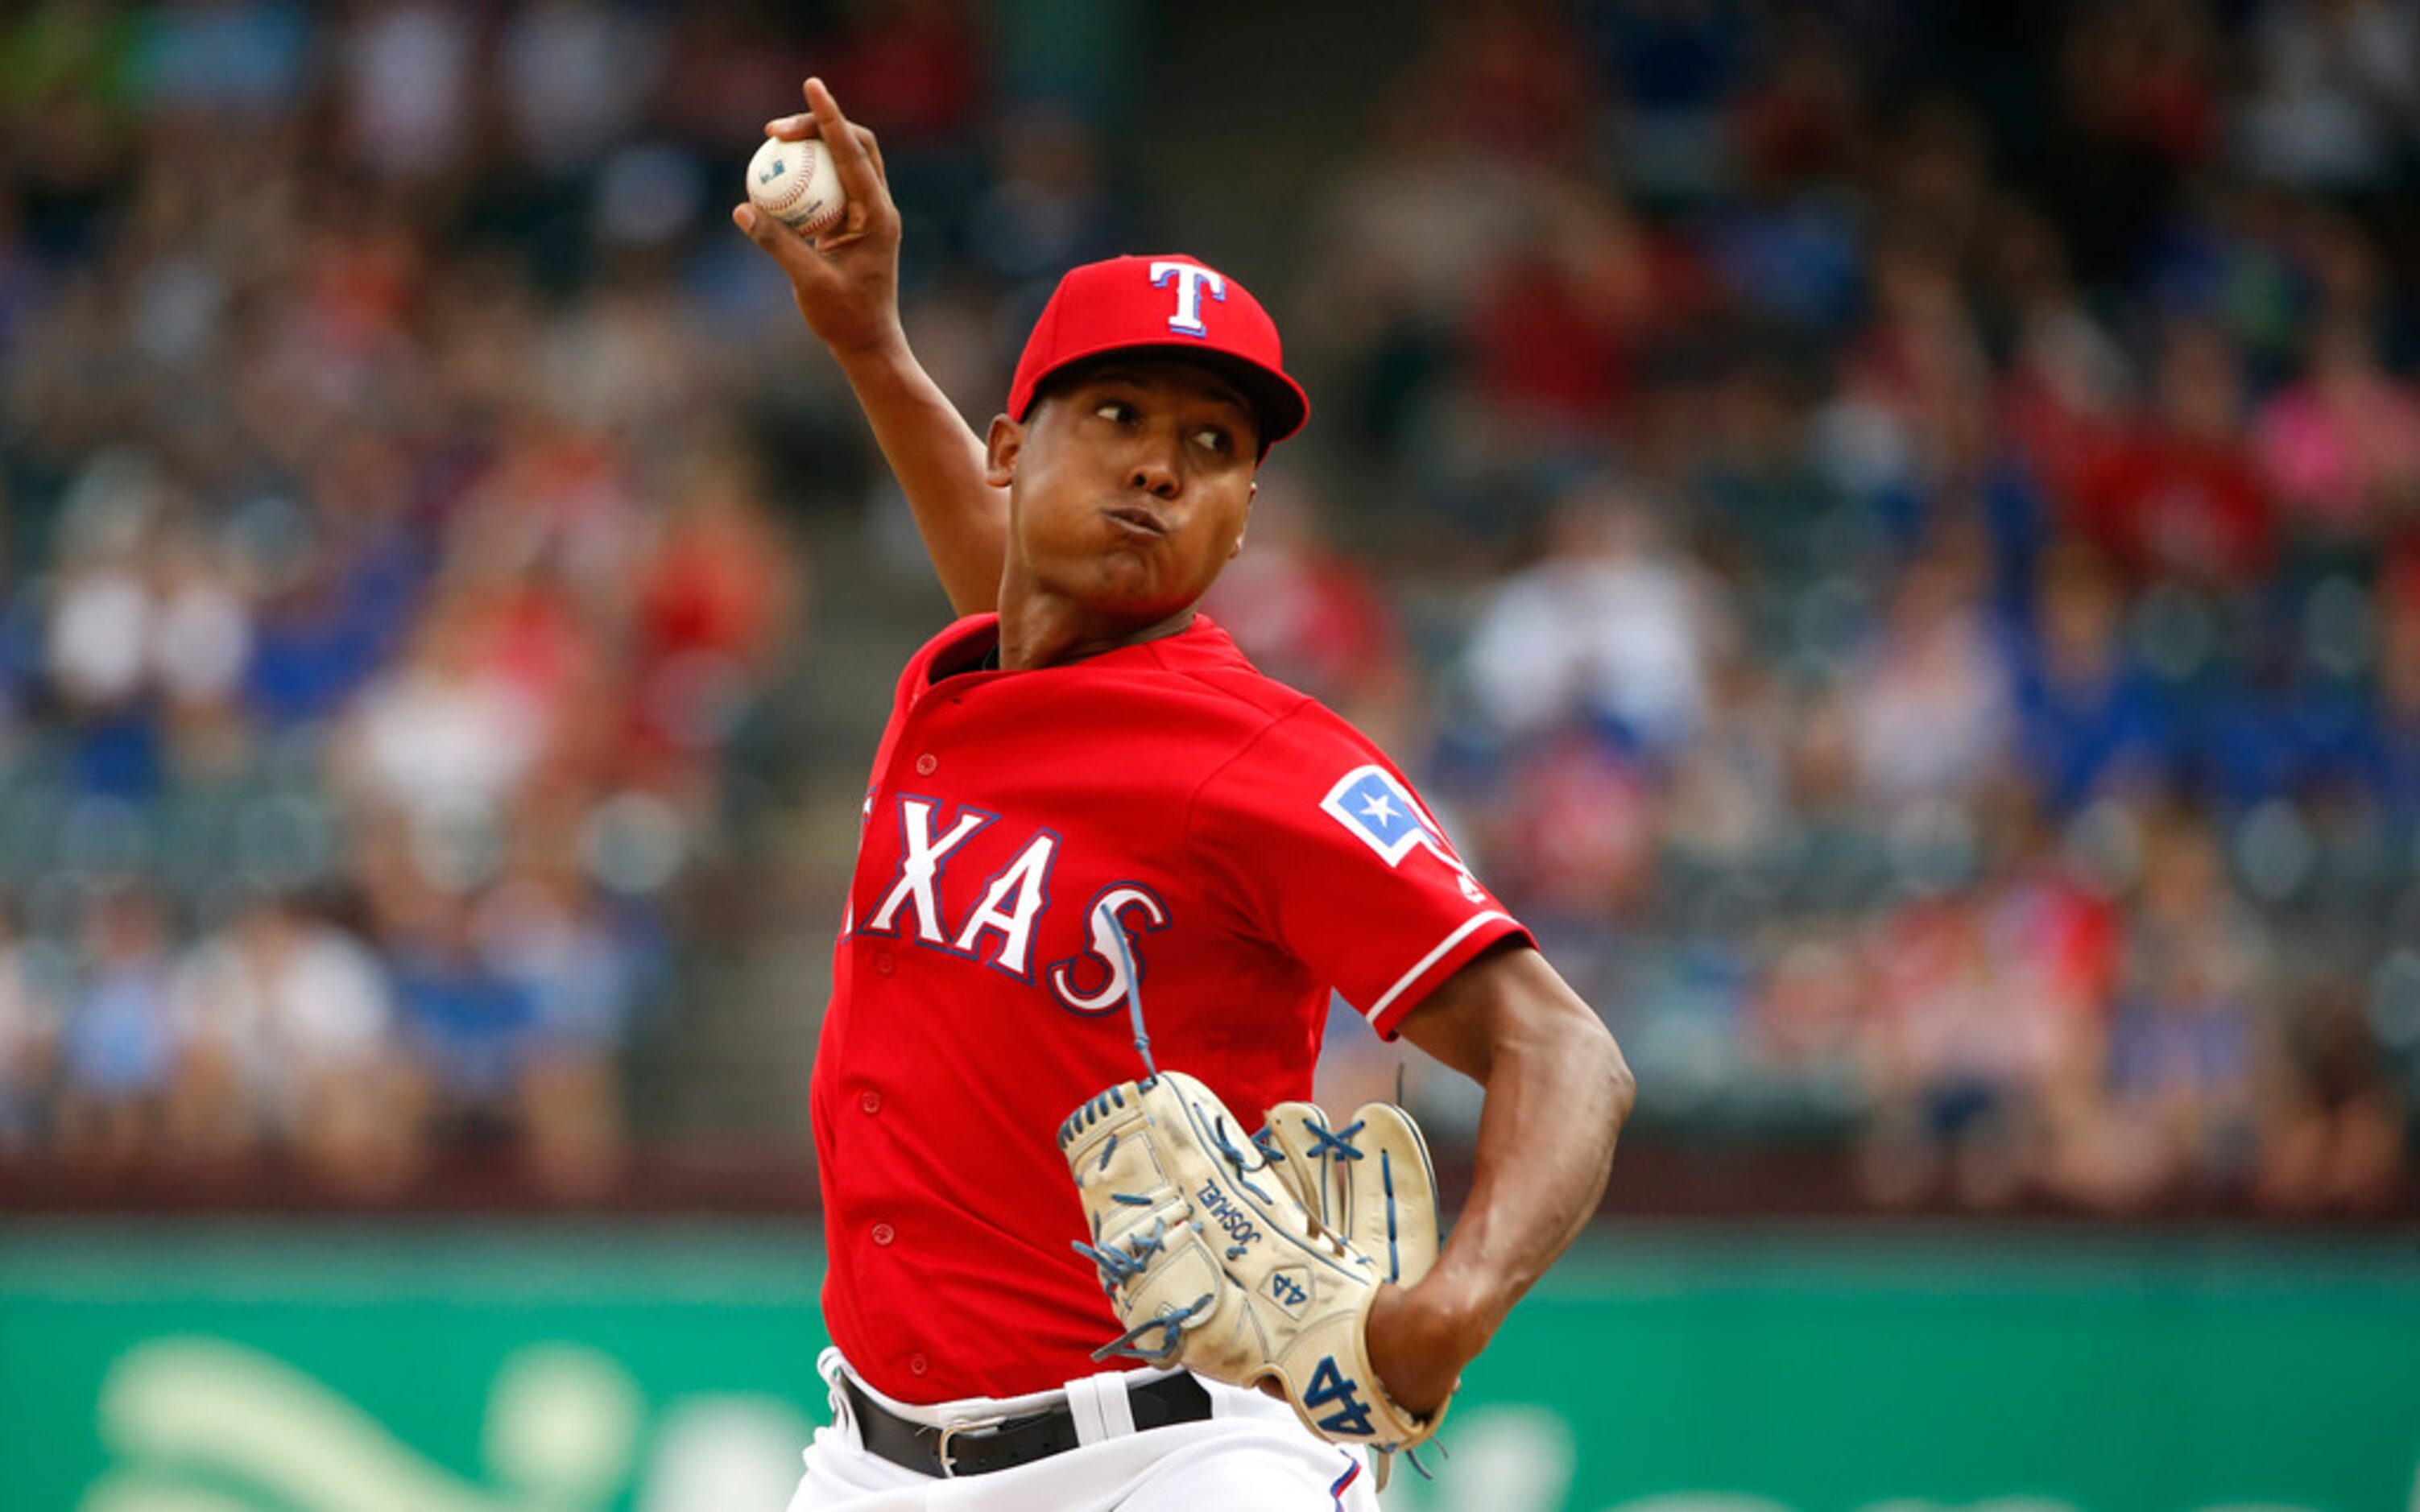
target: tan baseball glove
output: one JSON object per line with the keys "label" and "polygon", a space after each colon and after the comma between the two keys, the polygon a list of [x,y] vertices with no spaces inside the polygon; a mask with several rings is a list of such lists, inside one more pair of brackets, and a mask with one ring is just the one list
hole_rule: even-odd
{"label": "tan baseball glove", "polygon": [[1339,1129],[1313,1103],[1287,1103],[1272,1110],[1261,1134],[1247,1134],[1215,1094],[1192,1076],[1166,1072],[1108,1089],[1070,1116],[1058,1136],[1088,1214],[1093,1239],[1075,1247],[1094,1262],[1126,1333],[1096,1352],[1097,1359],[1122,1353],[1244,1386],[1272,1381],[1316,1435],[1391,1452],[1425,1443],[1444,1414],[1417,1419],[1389,1399],[1371,1365],[1364,1335],[1368,1311],[1383,1281],[1410,1285],[1428,1271],[1439,1249],[1435,1180],[1424,1140],[1409,1117],[1393,1104],[1367,1103]]}

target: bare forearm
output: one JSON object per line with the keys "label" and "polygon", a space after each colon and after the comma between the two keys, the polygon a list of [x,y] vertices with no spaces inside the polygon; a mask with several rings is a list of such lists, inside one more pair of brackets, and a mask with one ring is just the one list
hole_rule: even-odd
{"label": "bare forearm", "polygon": [[1586,1227],[1604,1195],[1619,1129],[1634,1100],[1630,1075],[1611,1038],[1592,1017],[1527,1033],[1498,1046],[1483,1079],[1486,1091],[1471,1191],[1433,1275],[1440,1291],[1462,1300],[1468,1325],[1481,1336],[1465,1341],[1474,1354],[1523,1295]]}
{"label": "bare forearm", "polygon": [[1535,950],[1523,947],[1488,954],[1462,970],[1404,1025],[1404,1034],[1435,1057],[1479,1081],[1485,1090],[1472,1189],[1448,1244],[1431,1272],[1412,1287],[1382,1288],[1365,1329],[1373,1364],[1396,1401],[1416,1414],[1432,1412],[1448,1398],[1464,1365],[1482,1350],[1516,1303],[1581,1231],[1603,1196],[1618,1133],[1636,1096],[1628,1068],[1604,1024]]}
{"label": "bare forearm", "polygon": [[918,363],[903,336],[860,352],[835,353],[890,468],[901,486],[953,609],[962,615],[995,609],[1006,541],[1007,498],[984,480],[984,445],[949,399]]}

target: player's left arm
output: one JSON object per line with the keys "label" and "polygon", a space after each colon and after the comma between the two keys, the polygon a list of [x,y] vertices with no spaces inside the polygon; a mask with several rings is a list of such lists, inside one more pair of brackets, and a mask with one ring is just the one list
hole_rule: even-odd
{"label": "player's left arm", "polygon": [[1411,1288],[1385,1287],[1372,1307],[1366,1335],[1371,1360],[1390,1396],[1406,1410],[1425,1415],[1445,1402],[1465,1365],[1484,1349],[1515,1303],[1575,1238],[1597,1209],[1609,1171],[1618,1131],[1633,1106],[1636,1087],[1623,1057],[1605,1024],[1535,949],[1512,939],[1465,964],[1399,1024],[1399,1033],[1428,1054],[1482,1084],[1484,1095],[1472,1186],[1449,1242],[1430,1273]]}

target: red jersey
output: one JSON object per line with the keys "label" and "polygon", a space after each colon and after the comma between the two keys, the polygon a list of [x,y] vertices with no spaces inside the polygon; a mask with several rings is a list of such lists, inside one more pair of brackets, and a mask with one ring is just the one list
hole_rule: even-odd
{"label": "red jersey", "polygon": [[824,1305],[832,1339],[870,1385],[907,1402],[1027,1395],[1101,1369],[1090,1352],[1121,1331],[1091,1265],[1070,1250],[1085,1222],[1054,1138],[1067,1113],[1108,1086],[1140,1076],[1116,933],[1129,941],[1156,1061],[1200,1077],[1249,1122],[1275,1102],[1308,1098],[1332,987],[1385,1035],[1457,968],[1522,927],[1472,878],[1401,775],[1364,737],[1310,698],[1261,676],[1206,617],[1178,634],[1062,666],[1009,672],[971,671],[997,643],[997,615],[961,620],[908,662],[876,762],[811,1090],[830,1257]]}

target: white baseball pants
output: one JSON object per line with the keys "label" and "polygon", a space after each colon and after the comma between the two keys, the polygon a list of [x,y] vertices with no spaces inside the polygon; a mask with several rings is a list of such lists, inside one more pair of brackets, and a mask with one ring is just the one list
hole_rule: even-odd
{"label": "white baseball pants", "polygon": [[[1204,1380],[1215,1412],[1212,1418],[1141,1431],[1079,1428],[1079,1446],[1015,1468],[954,1480],[922,1474],[873,1455],[860,1442],[850,1405],[837,1383],[846,1366],[836,1350],[825,1350],[818,1367],[831,1386],[833,1424],[817,1429],[804,1456],[805,1473],[787,1512],[1379,1512],[1374,1479],[1366,1454],[1326,1443],[1304,1429],[1289,1405],[1259,1393]],[[1094,1376],[1062,1390],[1006,1399],[976,1398],[923,1408],[898,1403],[857,1381],[868,1396],[906,1418],[930,1424],[1017,1415],[1048,1409],[1064,1397],[1078,1407],[1078,1423],[1114,1421],[1124,1414],[1081,1411],[1085,1393],[1124,1393],[1127,1380],[1149,1380],[1167,1372],[1146,1370]]]}

